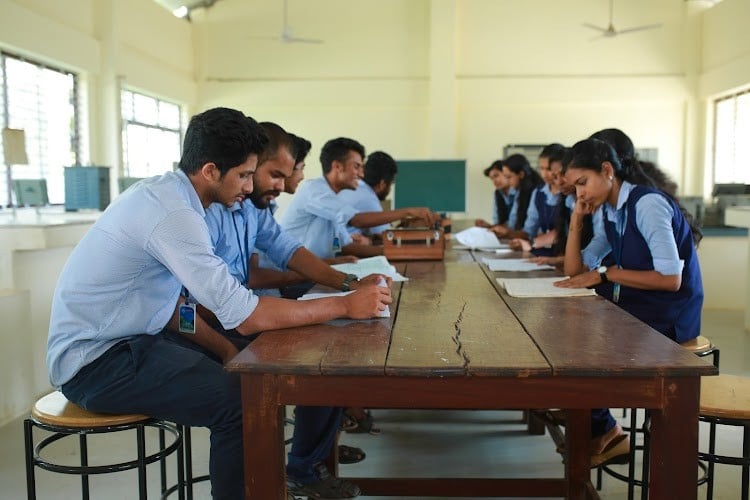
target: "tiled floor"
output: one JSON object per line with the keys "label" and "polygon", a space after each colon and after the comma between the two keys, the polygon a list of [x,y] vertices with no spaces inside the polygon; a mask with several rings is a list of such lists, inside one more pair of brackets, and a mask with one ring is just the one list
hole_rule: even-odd
{"label": "tiled floor", "polygon": [[[423,411],[379,410],[375,412],[377,426],[383,430],[379,436],[344,434],[341,443],[362,447],[367,453],[367,459],[359,464],[341,466],[342,475],[434,476],[437,470],[451,476],[531,477],[536,476],[561,477],[563,472],[560,458],[548,436],[528,436],[520,420],[520,412],[506,411]],[[721,348],[721,372],[750,376],[750,336],[742,328],[743,316],[741,312],[709,311],[704,314],[703,333]],[[13,500],[26,498],[21,419],[0,428],[0,440],[3,444],[3,452],[0,456],[0,500]],[[92,478],[92,499],[136,499],[136,474],[130,472]],[[37,475],[39,499],[80,499],[80,483],[77,478],[41,471]],[[740,477],[739,467],[717,466],[717,485],[714,496],[716,500],[739,500]],[[93,462],[99,457],[116,454],[131,446],[134,436],[119,437],[101,436],[101,440],[91,445]],[[202,429],[193,429],[195,472],[202,474],[207,470],[207,433]],[[741,431],[722,428],[718,434],[719,449],[726,454],[739,454],[741,450]],[[601,497],[608,500],[627,498],[625,484],[605,476]],[[158,468],[149,466],[149,498],[158,498]],[[55,456],[76,459],[75,444],[59,443],[54,451]],[[210,499],[209,490],[206,482],[195,486],[195,499]],[[708,429],[701,424],[701,448],[705,449]],[[699,498],[705,498],[705,487],[700,487]]]}

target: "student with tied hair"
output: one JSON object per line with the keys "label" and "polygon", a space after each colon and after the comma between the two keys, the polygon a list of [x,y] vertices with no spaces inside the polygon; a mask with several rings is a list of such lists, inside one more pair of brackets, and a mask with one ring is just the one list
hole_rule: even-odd
{"label": "student with tied hair", "polygon": [[502,171],[511,189],[516,193],[506,225],[493,226],[492,230],[499,238],[516,238],[529,239],[529,237],[523,230],[526,219],[531,198],[533,191],[544,183],[539,174],[532,168],[524,155],[520,154],[514,154],[502,161]]}
{"label": "student with tied hair", "polygon": [[[599,139],[586,139],[573,146],[564,163],[565,180],[576,188],[577,201],[571,217],[565,257],[565,273],[572,277],[556,283],[559,287],[580,288],[609,283],[613,286],[608,299],[674,341],[683,342],[699,336],[703,293],[701,275],[692,228],[676,201],[667,194],[644,183],[650,183],[650,179],[644,175],[635,159],[622,162],[612,147]],[[592,435],[604,446],[595,464],[592,456],[592,467],[629,452],[621,430],[607,410],[596,410],[592,416]],[[580,239],[583,217],[602,206],[605,232],[596,233],[590,244],[582,252]],[[601,265],[601,257],[612,253],[612,266]]]}

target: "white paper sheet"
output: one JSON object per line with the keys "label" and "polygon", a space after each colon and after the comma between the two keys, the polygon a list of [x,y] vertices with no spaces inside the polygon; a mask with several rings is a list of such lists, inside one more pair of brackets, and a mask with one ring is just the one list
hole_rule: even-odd
{"label": "white paper sheet", "polygon": [[545,270],[553,270],[554,266],[544,265],[540,265],[533,262],[530,262],[525,259],[499,259],[483,258],[482,261],[488,266],[491,271],[519,271],[523,272]]}
{"label": "white paper sheet", "polygon": [[497,278],[498,283],[505,288],[508,294],[514,297],[524,298],[569,297],[592,296],[596,295],[595,290],[584,288],[576,289],[555,287],[552,283],[566,279],[563,277],[552,277],[550,278],[515,278],[511,279]]}
{"label": "white paper sheet", "polygon": [[[305,294],[296,300],[309,300],[321,298],[332,297],[337,297],[346,296],[354,291],[349,291],[347,292],[330,292],[309,293]],[[390,318],[390,309],[391,308],[387,307],[377,315],[377,317],[386,318]]]}
{"label": "white paper sheet", "polygon": [[472,227],[459,232],[454,235],[455,239],[461,244],[472,249],[489,249],[506,248],[508,245],[500,243],[494,233],[488,229],[477,227]]}
{"label": "white paper sheet", "polygon": [[330,266],[335,269],[348,274],[354,274],[360,279],[370,274],[382,274],[386,276],[391,277],[394,282],[405,281],[409,280],[398,272],[394,266],[390,264],[385,256],[374,256],[376,257],[362,258],[355,263],[347,263],[337,264]]}

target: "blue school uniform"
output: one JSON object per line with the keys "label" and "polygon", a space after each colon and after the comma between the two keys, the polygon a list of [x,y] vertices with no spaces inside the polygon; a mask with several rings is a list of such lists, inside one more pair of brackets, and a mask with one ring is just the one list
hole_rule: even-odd
{"label": "blue school uniform", "polygon": [[[552,194],[549,184],[544,184],[533,191],[531,197],[526,220],[522,229],[528,234],[531,243],[539,233],[545,233],[554,229],[559,210],[559,194]],[[535,248],[531,250],[534,255],[545,256],[550,256],[554,254],[552,248]]]}
{"label": "blue school uniform", "polygon": [[[654,260],[646,240],[636,224],[637,203],[644,196],[655,192],[664,197],[672,208],[671,225],[680,260],[683,262],[681,287],[677,292],[665,291],[643,290],[624,286],[620,286],[618,305],[664,335],[680,343],[697,337],[700,331],[701,312],[703,300],[703,289],[699,264],[690,226],[675,202],[660,191],[643,186],[633,186],[623,208],[613,214],[607,213],[605,220],[605,229],[615,262],[624,269],[641,270],[654,270]],[[618,228],[617,220],[612,220],[612,214],[624,220]],[[612,211],[609,207],[605,207],[605,211]]]}

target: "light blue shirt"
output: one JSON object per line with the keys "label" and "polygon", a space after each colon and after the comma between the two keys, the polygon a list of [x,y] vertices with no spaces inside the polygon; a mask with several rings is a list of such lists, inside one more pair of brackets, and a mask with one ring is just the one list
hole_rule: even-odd
{"label": "light blue shirt", "polygon": [[351,243],[352,239],[346,228],[348,221],[357,214],[357,210],[347,205],[340,199],[329,185],[324,176],[303,183],[282,216],[280,223],[282,228],[290,235],[302,243],[307,249],[320,258],[325,259],[334,257],[334,238],[342,248]]}
{"label": "light blue shirt", "polygon": [[213,247],[204,218],[205,212],[194,188],[185,174],[179,170],[141,181],[119,196],[106,210],[74,249],[62,271],[53,296],[48,343],[47,361],[52,385],[58,389],[83,367],[96,359],[117,342],[141,334],[156,335],[163,329],[173,314],[183,285],[203,304],[215,314],[225,328],[234,328],[252,314],[259,300],[231,275],[225,262],[214,254]]}
{"label": "light blue shirt", "polygon": [[553,194],[549,185],[545,183],[543,186],[535,188],[531,195],[527,212],[527,217],[524,223],[523,231],[527,233],[532,242],[539,232],[540,226],[540,216],[539,211],[536,205],[536,199],[540,192],[546,197],[546,205],[553,207],[557,205],[559,198],[559,194]]}
{"label": "light blue shirt", "polygon": [[[370,185],[360,179],[357,190],[345,189],[336,194],[344,204],[348,205],[356,209],[357,213],[370,212],[382,212],[383,210],[378,197]],[[391,228],[391,224],[385,224],[368,228],[364,230],[353,226],[347,226],[347,229],[350,234],[378,234]]]}
{"label": "light blue shirt", "polygon": [[237,203],[229,209],[218,203],[211,204],[206,212],[205,220],[209,230],[211,240],[215,246],[215,253],[227,263],[233,276],[246,285],[249,277],[249,257],[257,250],[264,252],[279,269],[285,270],[292,255],[302,246],[300,242],[284,232],[274,218],[270,209],[258,209],[249,200],[241,204]]}
{"label": "light blue shirt", "polygon": [[[664,275],[676,275],[681,274],[684,266],[684,260],[680,259],[672,227],[673,209],[669,202],[661,195],[657,193],[649,193],[641,197],[635,205],[636,221],[636,226],[646,242],[653,260],[654,270]],[[600,228],[594,219],[594,235],[590,243],[582,252],[582,258],[585,265],[592,269],[598,267],[604,257],[612,251],[604,229],[604,224],[602,215]],[[606,214],[608,220],[615,223],[615,227],[619,234],[623,234],[627,219],[627,200],[634,186],[625,180],[621,185],[616,208],[608,204]]]}

